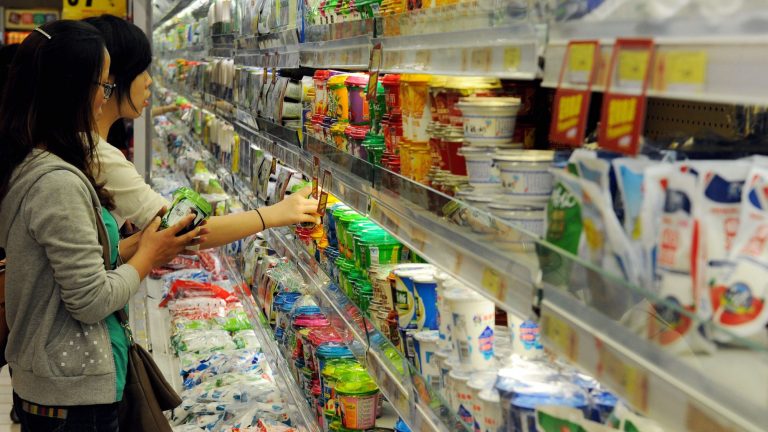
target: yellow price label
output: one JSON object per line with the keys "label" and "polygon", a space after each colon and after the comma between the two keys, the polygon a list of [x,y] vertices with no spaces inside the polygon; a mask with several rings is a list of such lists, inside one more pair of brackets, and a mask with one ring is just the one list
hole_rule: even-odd
{"label": "yellow price label", "polygon": [[670,52],[665,55],[664,72],[665,82],[668,84],[682,84],[701,85],[705,83],[708,58],[707,52],[703,51],[698,51],[694,52]]}
{"label": "yellow price label", "polygon": [[504,49],[503,66],[505,71],[514,71],[518,70],[521,62],[521,51],[519,47],[508,47]]}
{"label": "yellow price label", "polygon": [[559,105],[557,121],[557,131],[562,132],[574,127],[578,124],[580,114],[584,95],[582,94],[573,94],[575,95],[564,96],[559,99]]}
{"label": "yellow price label", "polygon": [[127,17],[127,0],[62,0],[62,19],[79,20],[86,18],[105,14],[109,14],[124,18]]}
{"label": "yellow price label", "polygon": [[634,120],[636,115],[638,102],[637,98],[620,98],[611,100],[608,107],[607,133],[606,134],[608,139],[613,139],[627,134],[631,132],[634,125]]}
{"label": "yellow price label", "polygon": [[648,379],[646,372],[632,365],[627,364],[617,355],[610,350],[601,345],[599,347],[599,354],[598,379],[607,379],[613,382],[621,392],[622,396],[633,406],[642,412],[647,412]]}
{"label": "yellow price label", "polygon": [[419,228],[413,225],[411,232],[411,236],[413,245],[419,252],[423,252],[425,247],[426,239],[426,234]]}
{"label": "yellow price label", "polygon": [[686,429],[696,431],[721,432],[735,432],[735,428],[731,426],[725,426],[719,421],[713,417],[709,410],[701,408],[689,400],[686,415]]}
{"label": "yellow price label", "polygon": [[481,281],[481,285],[491,294],[496,298],[501,299],[503,294],[504,286],[504,282],[500,274],[496,271],[488,267],[486,267],[483,272]]}
{"label": "yellow price label", "polygon": [[594,60],[596,45],[589,43],[576,43],[571,45],[569,56],[569,70],[572,72],[591,72],[594,66]]}
{"label": "yellow price label", "polygon": [[650,56],[650,51],[646,50],[640,50],[624,49],[619,52],[618,61],[618,76],[621,81],[644,81],[649,64]]}
{"label": "yellow price label", "polygon": [[552,314],[545,313],[542,317],[542,325],[541,327],[544,337],[549,341],[570,361],[576,361],[578,353],[578,337],[574,330],[565,322]]}
{"label": "yellow price label", "polygon": [[490,47],[485,48],[477,49],[472,49],[471,54],[471,69],[477,71],[482,71],[486,72],[490,69],[492,57],[492,51]]}

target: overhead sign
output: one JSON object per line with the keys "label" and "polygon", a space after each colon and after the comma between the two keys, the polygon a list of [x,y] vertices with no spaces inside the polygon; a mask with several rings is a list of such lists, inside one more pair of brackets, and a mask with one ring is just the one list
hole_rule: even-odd
{"label": "overhead sign", "polygon": [[45,9],[5,9],[5,28],[8,30],[31,30],[48,22],[59,20],[59,13],[57,10]]}
{"label": "overhead sign", "polygon": [[124,18],[127,18],[127,0],[63,0],[62,17],[64,19],[78,20],[90,17],[97,16],[104,14],[109,14]]}

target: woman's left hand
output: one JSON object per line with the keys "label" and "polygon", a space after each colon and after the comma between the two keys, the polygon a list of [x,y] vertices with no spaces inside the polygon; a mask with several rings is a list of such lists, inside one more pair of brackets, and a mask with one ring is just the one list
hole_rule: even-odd
{"label": "woman's left hand", "polygon": [[260,209],[263,218],[267,228],[291,225],[301,223],[313,223],[317,224],[321,223],[321,219],[317,212],[319,200],[312,198],[306,198],[311,195],[312,189],[310,185],[301,190],[286,197],[280,202],[268,207]]}

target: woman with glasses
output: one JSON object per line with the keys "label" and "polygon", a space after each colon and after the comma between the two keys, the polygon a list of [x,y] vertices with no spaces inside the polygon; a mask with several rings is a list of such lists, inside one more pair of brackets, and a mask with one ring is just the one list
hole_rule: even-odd
{"label": "woman with glasses", "polygon": [[[99,156],[95,177],[114,196],[116,207],[114,213],[120,226],[128,219],[142,229],[169,203],[147,185],[135,168],[118,149],[108,144],[105,140],[112,124],[121,118],[137,119],[149,104],[152,80],[148,72],[152,60],[150,42],[140,28],[122,19],[109,14],[84,20],[101,30],[112,59],[108,78],[105,82],[114,86],[112,96],[104,105],[104,113],[98,122],[99,142],[96,149]],[[202,248],[220,246],[256,233],[267,228],[295,224],[301,222],[319,222],[316,212],[318,204],[317,200],[305,198],[311,194],[307,188],[274,205],[247,212],[211,218],[206,226],[209,232],[206,240],[201,243]]]}
{"label": "woman with glasses", "polygon": [[6,317],[10,331],[4,355],[13,371],[14,403],[19,409],[23,431],[118,431],[118,407],[126,380],[127,338],[113,313],[125,307],[151,269],[168,262],[205,232],[201,229],[176,238],[176,234],[191,221],[191,217],[171,228],[158,232],[159,218],[154,219],[132,249],[119,247],[116,223],[108,211],[113,205],[110,193],[94,180],[95,142],[93,134],[108,92],[110,59],[100,32],[85,22],[61,20],[37,28],[21,44],[12,62],[0,107],[0,247],[6,251]]}

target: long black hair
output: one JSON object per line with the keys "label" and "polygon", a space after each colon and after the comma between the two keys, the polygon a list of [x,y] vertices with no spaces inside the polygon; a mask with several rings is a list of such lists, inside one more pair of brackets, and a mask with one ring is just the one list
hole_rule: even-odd
{"label": "long black hair", "polygon": [[96,122],[93,115],[93,101],[97,93],[106,51],[104,41],[99,31],[87,23],[68,20],[62,20],[43,25],[40,32],[35,30],[21,43],[11,65],[0,106],[0,202],[7,194],[12,173],[24,160],[35,147],[41,147],[81,170],[95,187],[103,206],[111,207],[111,196],[94,182],[91,167],[95,165],[94,156],[95,143],[93,133],[96,129]]}
{"label": "long black hair", "polygon": [[145,33],[137,26],[121,18],[107,14],[97,17],[88,18],[84,20],[98,29],[102,34],[111,57],[110,74],[114,77],[114,81],[116,85],[115,96],[119,106],[127,96],[129,104],[135,112],[139,113],[140,109],[135,106],[130,98],[130,90],[132,82],[142,73],[150,67],[152,60],[151,44]]}

